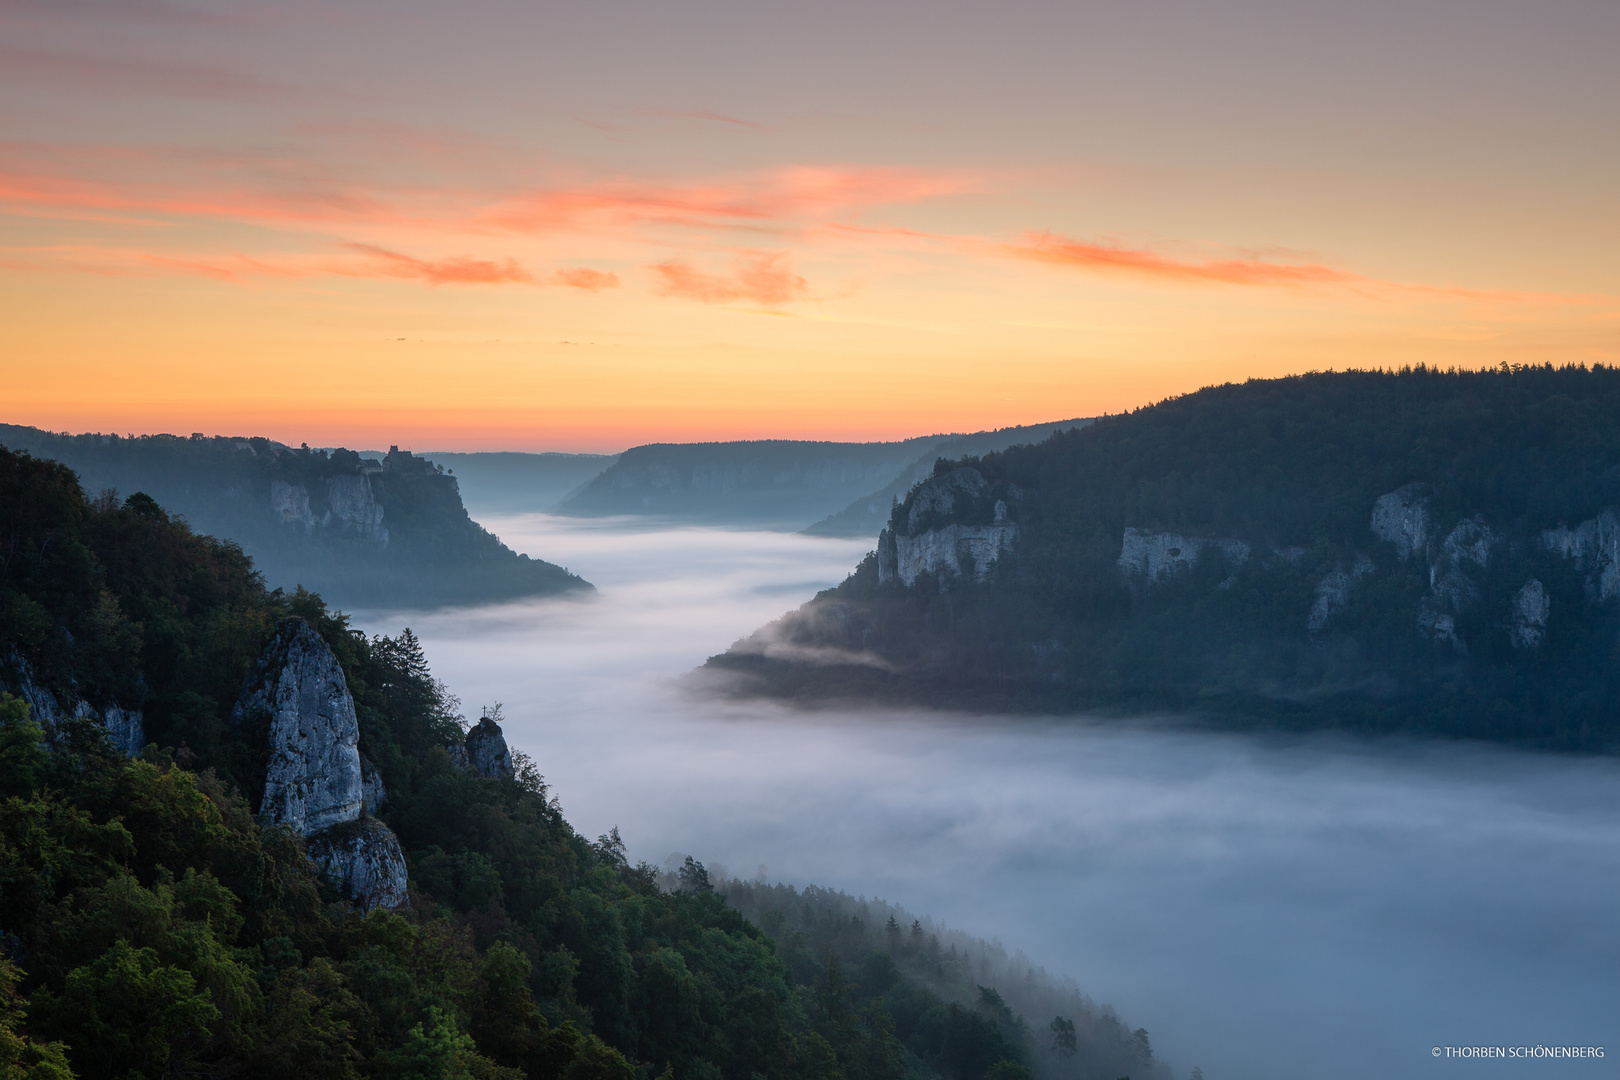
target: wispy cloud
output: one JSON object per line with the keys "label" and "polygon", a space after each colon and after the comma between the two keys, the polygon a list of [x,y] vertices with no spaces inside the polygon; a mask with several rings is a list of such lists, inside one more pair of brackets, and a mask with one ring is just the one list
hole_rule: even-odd
{"label": "wispy cloud", "polygon": [[431,260],[419,259],[370,244],[346,243],[343,247],[367,257],[381,276],[421,280],[431,285],[452,284],[537,284],[536,278],[514,259],[489,260],[462,256]]}
{"label": "wispy cloud", "polygon": [[599,291],[606,288],[619,287],[620,281],[617,274],[588,268],[566,268],[553,272],[550,280],[559,285],[589,291]]}
{"label": "wispy cloud", "polygon": [[527,233],[580,228],[595,222],[641,222],[703,227],[796,228],[815,221],[856,217],[876,206],[910,204],[976,190],[980,181],[967,174],[916,170],[798,166],[703,183],[679,185],[651,184],[625,179],[607,179],[584,184],[538,188],[501,201],[481,216],[484,222],[498,228]]}
{"label": "wispy cloud", "polygon": [[1318,263],[1288,263],[1249,258],[1190,260],[1177,259],[1148,249],[1075,240],[1046,231],[1030,231],[1020,242],[999,245],[1001,251],[1018,258],[1104,273],[1120,273],[1174,281],[1256,286],[1348,285],[1370,283],[1367,278]]}
{"label": "wispy cloud", "polygon": [[729,275],[708,273],[680,260],[672,260],[650,267],[658,277],[658,289],[662,294],[711,303],[726,303],[739,300],[747,300],[767,306],[775,307],[804,297],[808,291],[808,282],[792,270],[787,253],[745,252],[738,256]]}

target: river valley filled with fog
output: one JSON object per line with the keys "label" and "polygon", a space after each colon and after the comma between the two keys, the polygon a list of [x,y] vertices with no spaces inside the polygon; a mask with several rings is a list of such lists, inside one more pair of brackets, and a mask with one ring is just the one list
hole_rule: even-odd
{"label": "river valley filled with fog", "polygon": [[678,850],[728,873],[875,895],[1024,953],[1151,1033],[1155,1049],[1183,1078],[1197,1064],[1208,1079],[1613,1075],[1613,1060],[1536,1062],[1434,1059],[1433,1046],[1615,1044],[1620,991],[1620,761],[1527,754],[1475,745],[1248,736],[1188,730],[1175,725],[831,710],[805,714],[762,703],[711,702],[680,688],[680,675],[847,574],[871,543],[744,531],[635,528],[608,522],[529,515],[481,519],[511,547],[564,565],[598,585],[596,595],[427,612],[359,612],[355,624],[373,634],[411,628],[470,717],[501,701],[508,740],[535,760],[575,828],[590,837],[619,826],[632,859],[659,863]]}

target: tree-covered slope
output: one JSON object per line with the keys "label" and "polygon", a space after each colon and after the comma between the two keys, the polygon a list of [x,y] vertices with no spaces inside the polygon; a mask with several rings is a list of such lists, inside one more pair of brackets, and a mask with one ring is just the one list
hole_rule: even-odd
{"label": "tree-covered slope", "polygon": [[642,515],[678,521],[800,529],[889,482],[923,453],[950,436],[931,436],[892,443],[850,443],[774,440],[679,444],[652,444],[628,449],[608,468],[562,502],[555,512],[572,516]]}
{"label": "tree-covered slope", "polygon": [[85,435],[65,435],[0,424],[0,445],[64,463],[76,472],[87,492],[144,493],[198,531],[237,543],[271,584],[289,589],[302,585],[346,606],[409,607],[472,603],[590,587],[559,566],[514,553],[467,515],[455,478],[428,460],[398,450],[373,460],[348,450],[292,449],[262,438]]}
{"label": "tree-covered slope", "polygon": [[709,663],[738,676],[731,689],[811,700],[843,695],[965,707],[1196,711],[1216,721],[1416,731],[1594,751],[1620,746],[1620,651],[1620,369],[1588,368],[1323,373],[1215,387],[984,458],[943,463],[896,508],[878,548],[843,584]]}
{"label": "tree-covered slope", "polygon": [[[661,888],[654,868],[628,865],[616,831],[593,842],[574,832],[534,766],[518,753],[513,771],[484,777],[450,754],[465,734],[458,703],[433,677],[413,636],[367,638],[310,592],[269,591],[237,545],[197,534],[146,496],[89,501],[65,466],[0,450],[0,1074],[37,1079],[212,1076],[435,1080],[477,1078],[862,1080],[1028,1078],[1029,1042],[899,974],[882,984],[841,976],[832,949],[811,950],[821,964],[811,978],[710,887],[701,865],[693,862],[676,890]],[[358,719],[359,751],[383,780],[372,810],[398,838],[409,868],[409,899],[392,910],[357,911],[310,863],[300,834],[258,816],[272,747],[231,708],[278,628],[304,620],[334,654]],[[114,749],[97,717],[111,705],[144,712],[146,747],[134,758]],[[933,1019],[901,1036],[884,994]],[[64,707],[46,718],[8,691],[25,687],[37,699],[49,692]]]}
{"label": "tree-covered slope", "polygon": [[1013,445],[1040,442],[1058,431],[1082,427],[1092,422],[1088,417],[1035,425],[1010,427],[947,438],[943,441],[929,445],[921,455],[883,487],[862,495],[847,506],[801,531],[808,535],[852,537],[875,536],[885,526],[894,501],[905,497],[913,486],[931,475],[934,462],[941,457],[952,459],[996,452]]}

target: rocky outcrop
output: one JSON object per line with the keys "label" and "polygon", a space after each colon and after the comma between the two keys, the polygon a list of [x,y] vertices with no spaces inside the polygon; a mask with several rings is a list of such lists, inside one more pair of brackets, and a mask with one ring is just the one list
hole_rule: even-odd
{"label": "rocky outcrop", "polygon": [[468,733],[464,742],[467,767],[480,776],[490,778],[513,775],[513,761],[501,728],[494,718],[485,715]]}
{"label": "rocky outcrop", "polygon": [[1481,568],[1488,566],[1492,549],[1499,539],[1493,530],[1486,524],[1482,516],[1478,515],[1459,522],[1441,543],[1442,559],[1454,566],[1469,563]]}
{"label": "rocky outcrop", "polygon": [[905,532],[916,534],[933,514],[948,518],[965,495],[970,498],[984,494],[990,488],[979,471],[970,467],[964,467],[924,481],[913,491]]}
{"label": "rocky outcrop", "polygon": [[1533,649],[1540,645],[1544,639],[1550,610],[1550,601],[1541,581],[1531,578],[1514,597],[1510,617],[1510,640],[1516,649]]}
{"label": "rocky outcrop", "polygon": [[1190,537],[1168,532],[1151,532],[1129,527],[1124,530],[1121,553],[1116,563],[1127,576],[1144,578],[1150,585],[1181,570],[1190,570],[1207,550],[1220,550],[1232,563],[1241,564],[1247,561],[1251,553],[1250,544],[1236,539]]}
{"label": "rocky outcrop", "polygon": [[1541,543],[1548,550],[1574,562],[1586,574],[1588,596],[1599,603],[1620,594],[1620,515],[1612,508],[1608,508],[1572,529],[1563,526],[1542,532]]}
{"label": "rocky outcrop", "polygon": [[1479,515],[1459,522],[1440,543],[1438,556],[1430,565],[1430,591],[1420,602],[1417,622],[1420,632],[1434,640],[1444,642],[1461,651],[1466,651],[1466,644],[1456,632],[1456,616],[1479,600],[1480,588],[1465,572],[1468,567],[1484,568],[1488,566],[1492,550],[1500,539]]}
{"label": "rocky outcrop", "polygon": [[353,702],[337,659],[315,630],[298,617],[283,619],[232,712],[237,724],[253,716],[268,718],[271,752],[260,813],[275,824],[286,824],[305,836],[334,825],[357,820],[363,808],[362,773],[358,748],[359,729]]}
{"label": "rocky outcrop", "polygon": [[1307,620],[1308,629],[1313,633],[1323,630],[1331,617],[1348,608],[1351,599],[1353,584],[1356,579],[1371,573],[1374,568],[1373,560],[1359,553],[1348,568],[1340,565],[1324,577],[1316,587],[1312,605]]}
{"label": "rocky outcrop", "polygon": [[388,530],[382,525],[384,510],[377,502],[368,475],[363,473],[358,475],[336,476],[327,481],[327,499],[331,517],[342,529],[354,532],[384,548],[389,540]]}
{"label": "rocky outcrop", "polygon": [[138,755],[145,747],[143,712],[139,709],[126,709],[112,702],[98,709],[82,699],[73,699],[67,708],[63,707],[52,692],[35,681],[30,665],[13,649],[0,665],[0,688],[14,693],[29,705],[30,716],[45,730],[48,741],[54,738],[60,721],[65,717],[91,720],[102,725],[112,746],[131,757]]}
{"label": "rocky outcrop", "polygon": [[924,573],[960,575],[965,565],[972,565],[975,579],[983,581],[991,567],[1018,537],[1018,525],[1009,522],[987,525],[949,525],[912,536],[896,535],[886,530],[879,536],[879,582],[897,580],[909,587]]}
{"label": "rocky outcrop", "polygon": [[317,515],[307,486],[274,479],[271,483],[271,510],[284,525],[302,525],[307,535],[317,528],[335,526],[341,530],[353,532],[385,548],[389,540],[388,530],[382,524],[384,510],[376,501],[368,472],[361,473],[331,477],[325,483],[326,507]]}
{"label": "rocky outcrop", "polygon": [[376,907],[397,907],[407,900],[407,866],[397,838],[384,824],[374,819],[367,818],[336,826],[310,838],[305,846],[311,861],[348,900],[366,911]]}
{"label": "rocky outcrop", "polygon": [[125,709],[115,704],[109,704],[101,710],[101,720],[107,732],[109,740],[115,747],[131,757],[138,755],[146,747],[142,709]]}
{"label": "rocky outcrop", "polygon": [[359,730],[354,706],[341,666],[320,635],[301,618],[284,618],[247,681],[231,717],[239,726],[254,718],[267,720],[271,753],[260,814],[272,824],[288,826],[305,837],[308,856],[352,902],[364,908],[397,906],[406,900],[406,864],[395,834],[370,815],[386,802],[386,793],[375,767],[358,753]]}
{"label": "rocky outcrop", "polygon": [[[991,508],[992,521],[988,524],[941,521],[972,508],[974,500],[979,500],[971,516],[982,515],[991,486],[975,468],[964,467],[925,480],[911,491],[904,528],[885,530],[879,535],[878,572],[880,584],[897,580],[909,588],[923,573],[958,576],[969,566],[976,580],[984,580],[992,566],[1017,539],[1020,527],[1011,521],[1007,501],[998,498]],[[1015,499],[1021,495],[1012,484],[1006,494]]]}
{"label": "rocky outcrop", "polygon": [[1408,560],[1414,553],[1426,554],[1429,523],[1427,486],[1421,483],[1411,483],[1376,499],[1371,517],[1371,531],[1381,540],[1394,543],[1399,558]]}

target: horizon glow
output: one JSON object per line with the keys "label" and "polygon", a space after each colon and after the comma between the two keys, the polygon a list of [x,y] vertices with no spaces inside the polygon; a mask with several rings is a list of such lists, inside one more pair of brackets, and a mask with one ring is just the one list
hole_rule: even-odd
{"label": "horizon glow", "polygon": [[293,444],[606,452],[646,442],[751,438],[892,439],[1118,412],[1213,383],[1330,368],[1620,362],[1619,142],[1613,138],[1620,11],[1605,3],[1361,5],[1080,6],[746,5],[350,5],[0,0],[0,367],[9,421],[60,430],[263,435]]}

